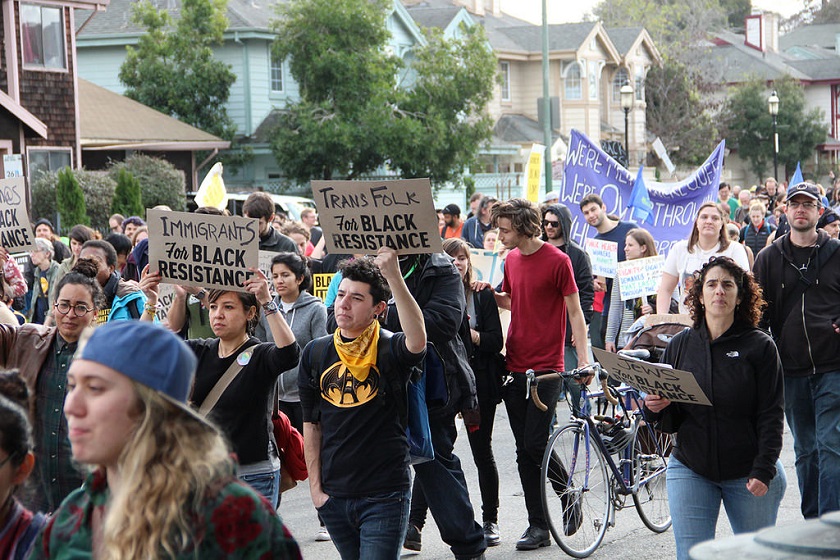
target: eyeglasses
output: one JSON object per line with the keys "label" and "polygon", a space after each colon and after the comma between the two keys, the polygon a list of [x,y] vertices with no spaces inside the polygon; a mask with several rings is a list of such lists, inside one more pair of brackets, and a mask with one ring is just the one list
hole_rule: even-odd
{"label": "eyeglasses", "polygon": [[80,303],[81,304],[72,305],[66,302],[59,302],[54,304],[56,310],[63,315],[68,315],[71,309],[72,309],[76,317],[82,317],[95,310],[93,308],[89,308],[85,305]]}
{"label": "eyeglasses", "polygon": [[558,228],[561,222],[557,221],[543,220],[542,224],[544,228],[545,227],[549,227]]}
{"label": "eyeglasses", "polygon": [[812,210],[818,207],[818,204],[813,202],[809,202],[789,201],[787,204],[788,207],[792,209],[797,209],[801,207],[807,210]]}

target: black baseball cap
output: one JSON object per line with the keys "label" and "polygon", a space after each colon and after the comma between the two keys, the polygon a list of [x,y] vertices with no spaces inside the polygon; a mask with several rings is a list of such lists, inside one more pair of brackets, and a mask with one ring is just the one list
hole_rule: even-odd
{"label": "black baseball cap", "polygon": [[442,212],[445,216],[446,214],[456,216],[460,216],[461,211],[458,205],[452,204],[447,205]]}
{"label": "black baseball cap", "polygon": [[786,202],[795,196],[802,195],[809,197],[818,202],[821,202],[821,196],[819,190],[815,184],[805,182],[801,182],[789,187],[785,200]]}

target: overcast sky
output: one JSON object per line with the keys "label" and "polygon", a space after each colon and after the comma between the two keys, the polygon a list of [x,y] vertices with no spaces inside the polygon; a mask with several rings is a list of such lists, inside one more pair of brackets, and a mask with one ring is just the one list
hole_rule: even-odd
{"label": "overcast sky", "polygon": [[[578,22],[583,20],[583,15],[591,11],[598,2],[597,0],[548,0],[549,22],[554,23]],[[541,22],[542,14],[542,0],[502,0],[502,10],[510,14],[535,23]],[[761,9],[780,13],[784,17],[789,17],[804,7],[806,0],[752,0],[753,9]]]}

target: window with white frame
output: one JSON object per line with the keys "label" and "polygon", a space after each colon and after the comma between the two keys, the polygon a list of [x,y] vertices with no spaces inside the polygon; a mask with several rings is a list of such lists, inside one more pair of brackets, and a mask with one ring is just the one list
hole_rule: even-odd
{"label": "window with white frame", "polygon": [[644,101],[644,69],[641,67],[637,67],[635,73],[635,82],[634,86],[635,94],[635,99],[638,101]]}
{"label": "window with white frame", "polygon": [[283,72],[283,61],[276,56],[272,51],[271,47],[269,45],[270,55],[270,91],[273,93],[281,93],[284,91]]}
{"label": "window with white frame", "polygon": [[29,176],[34,179],[38,177],[41,171],[49,173],[56,172],[65,167],[72,167],[72,158],[70,149],[55,148],[35,149],[33,148],[28,150],[28,160]]}
{"label": "window with white frame", "polygon": [[26,4],[21,3],[20,7],[21,37],[23,63],[25,68],[66,69],[65,39],[63,13],[63,8]]}
{"label": "window with white frame", "polygon": [[629,77],[627,70],[621,67],[616,73],[613,79],[612,84],[612,102],[620,104],[620,91],[624,84],[628,81]]}
{"label": "window with white frame", "polygon": [[501,101],[511,101],[511,97],[510,62],[500,62],[500,72],[502,81],[501,86]]}
{"label": "window with white frame", "polygon": [[582,92],[581,69],[579,64],[576,62],[570,65],[567,69],[564,84],[565,99],[570,100],[578,100],[582,98]]}

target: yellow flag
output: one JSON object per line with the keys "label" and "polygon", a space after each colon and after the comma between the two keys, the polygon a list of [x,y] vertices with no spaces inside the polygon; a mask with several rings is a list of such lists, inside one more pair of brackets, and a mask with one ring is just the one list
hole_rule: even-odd
{"label": "yellow flag", "polygon": [[222,162],[216,162],[212,167],[203,180],[197,192],[195,199],[196,204],[200,207],[213,207],[223,211],[227,207],[228,199],[226,190],[222,176],[223,170]]}

